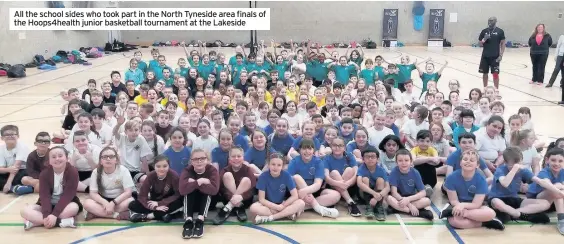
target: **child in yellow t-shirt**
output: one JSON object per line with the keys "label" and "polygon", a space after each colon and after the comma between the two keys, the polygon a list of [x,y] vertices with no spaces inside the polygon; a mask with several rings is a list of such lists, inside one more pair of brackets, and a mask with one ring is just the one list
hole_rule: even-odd
{"label": "child in yellow t-shirt", "polygon": [[317,88],[314,93],[314,97],[310,100],[317,104],[315,105],[319,108],[323,108],[321,107],[325,106],[326,102],[324,94],[322,88]]}
{"label": "child in yellow t-shirt", "polygon": [[297,89],[296,83],[292,82],[288,82],[288,85],[286,91],[286,97],[288,101],[291,101],[298,102],[297,97],[298,92]]}
{"label": "child in yellow t-shirt", "polygon": [[425,189],[428,197],[432,196],[433,189],[437,182],[436,172],[436,168],[441,162],[436,149],[431,146],[431,132],[428,130],[420,130],[417,134],[416,138],[417,142],[417,146],[411,149],[413,160],[414,168],[418,170],[425,185]]}

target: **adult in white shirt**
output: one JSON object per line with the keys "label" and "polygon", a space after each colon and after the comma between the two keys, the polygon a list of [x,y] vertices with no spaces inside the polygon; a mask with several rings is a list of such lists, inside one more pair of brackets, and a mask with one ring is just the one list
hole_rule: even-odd
{"label": "adult in white shirt", "polygon": [[491,171],[495,171],[496,167],[503,163],[503,152],[506,148],[506,143],[504,138],[501,133],[504,129],[505,125],[503,120],[500,116],[494,115],[487,121],[486,125],[474,133],[476,137],[476,148],[479,154],[486,162]]}

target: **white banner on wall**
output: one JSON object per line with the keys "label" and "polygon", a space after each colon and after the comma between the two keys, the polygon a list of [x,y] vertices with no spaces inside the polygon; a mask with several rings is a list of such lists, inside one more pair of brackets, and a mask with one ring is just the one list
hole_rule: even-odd
{"label": "white banner on wall", "polygon": [[270,30],[270,8],[265,8],[140,8],[71,8],[67,9],[43,8],[10,8],[9,14],[10,30],[153,30]]}

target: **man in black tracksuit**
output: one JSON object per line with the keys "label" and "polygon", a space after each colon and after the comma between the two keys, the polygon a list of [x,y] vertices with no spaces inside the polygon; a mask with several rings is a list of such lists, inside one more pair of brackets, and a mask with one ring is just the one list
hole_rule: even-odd
{"label": "man in black tracksuit", "polygon": [[483,29],[480,34],[478,39],[483,46],[483,50],[479,67],[479,72],[483,74],[483,84],[485,88],[488,84],[488,72],[492,72],[494,83],[495,88],[499,88],[499,67],[505,48],[505,36],[504,31],[496,26],[497,21],[497,17],[490,17],[488,20],[488,28]]}

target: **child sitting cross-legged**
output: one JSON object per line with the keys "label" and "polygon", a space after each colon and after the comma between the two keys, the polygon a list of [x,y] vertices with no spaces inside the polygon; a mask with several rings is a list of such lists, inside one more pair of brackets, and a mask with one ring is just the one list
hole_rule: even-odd
{"label": "child sitting cross-legged", "polygon": [[509,147],[503,153],[503,158],[505,162],[497,168],[494,177],[494,182],[488,197],[489,204],[494,210],[498,219],[505,223],[512,219],[517,219],[531,222],[532,223],[540,223],[545,224],[550,222],[549,217],[544,212],[550,207],[550,203],[544,199],[538,199],[530,198],[522,199],[518,195],[522,181],[526,183],[534,182],[548,189],[557,190],[553,185],[546,182],[534,175],[527,165],[522,164],[523,156],[519,148],[513,147]]}
{"label": "child sitting cross-legged", "polygon": [[389,192],[390,187],[388,181],[388,175],[386,171],[382,166],[378,164],[379,160],[379,151],[373,148],[368,148],[362,152],[363,164],[360,165],[358,170],[357,183],[359,190],[359,194],[365,201],[369,203],[366,207],[365,217],[370,218],[375,218],[379,221],[383,221],[386,220],[385,210],[383,205]]}
{"label": "child sitting cross-legged", "polygon": [[387,198],[387,202],[391,208],[400,212],[412,214],[412,216],[424,218],[432,221],[434,217],[432,211],[425,209],[425,208],[430,206],[431,202],[427,195],[426,190],[421,175],[415,168],[411,167],[413,162],[411,153],[405,149],[401,149],[397,152],[396,157],[397,166],[393,169],[389,177],[390,190],[390,194]]}

